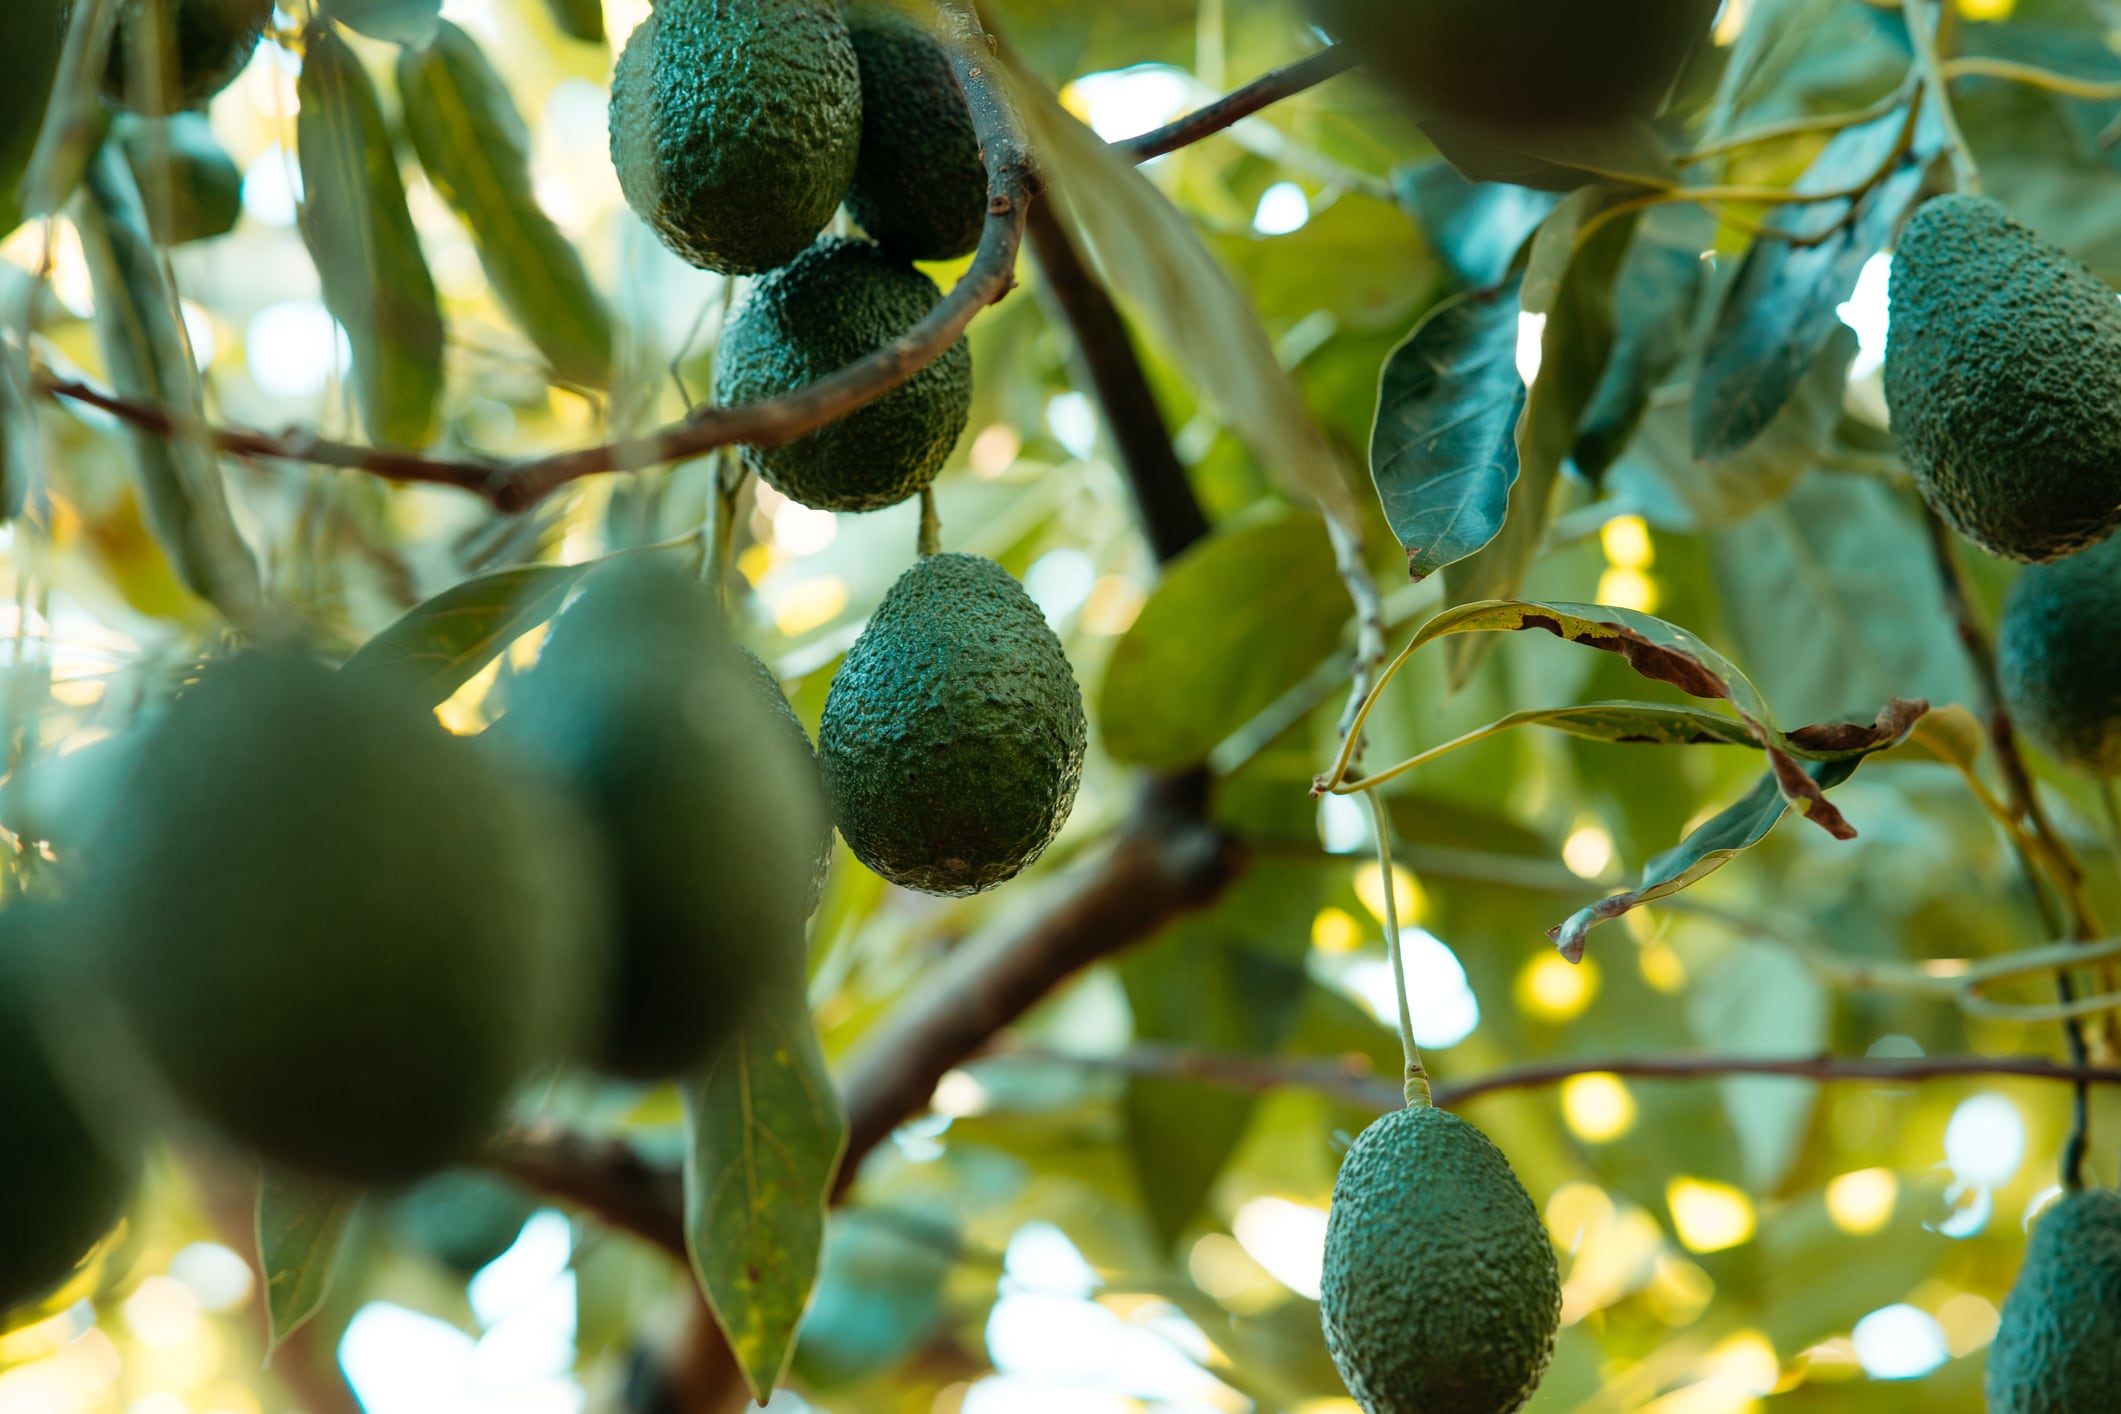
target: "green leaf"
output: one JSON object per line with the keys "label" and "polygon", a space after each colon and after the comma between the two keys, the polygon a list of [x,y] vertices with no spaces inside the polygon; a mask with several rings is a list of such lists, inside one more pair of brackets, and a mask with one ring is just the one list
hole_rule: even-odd
{"label": "green leaf", "polygon": [[586,43],[604,44],[607,39],[601,0],[547,0],[547,5],[559,30],[568,37]]}
{"label": "green leaf", "polygon": [[396,68],[406,127],[428,177],[465,221],[497,296],[565,381],[598,389],[609,387],[613,337],[608,314],[576,250],[536,202],[531,175],[529,133],[504,83],[470,35],[445,20],[427,45],[402,49]]}
{"label": "green leaf", "polygon": [[[102,101],[102,84],[122,0],[84,0],[69,9],[56,75],[49,84],[50,101],[42,106],[42,121],[16,191],[16,209],[9,217],[33,218],[56,212],[74,193],[107,128],[108,112]],[[49,8],[39,0],[18,1],[9,6],[17,22],[42,23],[40,12]],[[34,43],[24,44],[24,54],[35,71],[41,68]],[[9,47],[16,42],[10,31]]]}
{"label": "green leaf", "polygon": [[763,1405],[786,1370],[819,1267],[826,1207],[847,1141],[846,1121],[799,987],[791,986],[759,1001],[736,1036],[684,1094],[689,1141],[684,1183],[688,1248],[703,1292],[755,1396]]}
{"label": "green leaf", "polygon": [[1714,242],[1715,221],[1704,209],[1675,204],[1646,211],[1621,266],[1614,289],[1616,323],[1613,347],[1601,381],[1581,417],[1571,457],[1581,475],[1598,483],[1633,438],[1649,405],[1652,393],[1678,363],[1684,351],[1703,280],[1701,252]]}
{"label": "green leaf", "polygon": [[1389,356],[1383,370],[1371,454],[1372,474],[1388,523],[1408,554],[1410,577],[1417,581],[1485,547],[1501,529],[1519,467],[1516,433],[1527,391],[1515,365],[1520,316],[1515,284],[1497,290],[1472,292],[1437,307]]}
{"label": "green leaf", "polygon": [[[204,426],[204,404],[177,303],[129,166],[117,144],[101,149],[87,171],[83,194],[74,211],[96,295],[96,330],[108,377],[119,394],[165,409],[195,427]],[[212,604],[238,628],[257,629],[262,611],[257,567],[233,520],[216,453],[195,436],[157,434],[135,429],[126,434],[145,519],[186,586]]]}
{"label": "green leaf", "polygon": [[1504,282],[1519,252],[1560,200],[1557,195],[1520,186],[1469,181],[1447,163],[1435,162],[1421,166],[1395,169],[1391,178],[1395,196],[1414,217],[1457,279],[1474,288],[1488,288]]}
{"label": "green leaf", "polygon": [[1203,396],[1249,446],[1262,466],[1291,491],[1315,502],[1341,527],[1359,528],[1360,517],[1351,482],[1313,421],[1249,299],[1212,256],[1189,220],[1128,160],[1062,107],[1045,83],[1005,58],[1013,91],[1057,197],[1056,209],[1095,260],[1110,287],[1131,302],[1144,325],[1195,379]]}
{"label": "green leaf", "polygon": [[[1643,905],[1687,889],[1766,837],[1790,807],[1789,785],[1782,771],[1770,771],[1739,801],[1687,835],[1677,846],[1649,860],[1636,889],[1609,897],[1574,914],[1551,932],[1558,949],[1573,962],[1581,959],[1588,930]],[[1816,763],[1801,770],[1823,804],[1825,788],[1839,784],[1855,771],[1858,760]]]}
{"label": "green leaf", "polygon": [[[1632,228],[1633,216],[1607,221],[1585,241],[1584,227],[1617,199],[1613,188],[1597,187],[1571,193],[1536,236],[1520,295],[1526,312],[1547,314],[1539,373],[1529,391],[1516,431],[1519,470],[1502,528],[1483,550],[1452,565],[1445,577],[1446,602],[1459,604],[1516,594],[1538,550],[1548,522],[1550,502],[1579,423],[1597,388],[1613,343],[1612,286]],[[1447,651],[1450,684],[1455,690],[1467,684],[1493,645],[1484,639],[1454,642]]]}
{"label": "green leaf", "polygon": [[[1854,207],[1846,200],[1777,207],[1767,216],[1768,225],[1818,243],[1805,245],[1765,235],[1754,243],[1724,301],[1695,385],[1692,415],[1692,449],[1699,460],[1718,460],[1734,456],[1768,428],[1799,385],[1840,323],[1836,308],[1848,298],[1866,261],[1885,245],[1921,191],[1926,164],[1942,145],[1941,125],[1928,120],[1918,126],[1912,152]],[[1837,134],[1792,188],[1799,194],[1818,194],[1858,187],[1890,159],[1909,118],[1904,108]]]}
{"label": "green leaf", "polygon": [[370,38],[401,44],[424,43],[432,36],[439,22],[442,0],[322,0],[318,11],[323,18],[336,21]]}
{"label": "green leaf", "polygon": [[352,352],[354,388],[370,435],[377,443],[418,449],[431,439],[442,382],[443,327],[436,292],[409,213],[394,150],[373,83],[353,51],[325,24],[310,28],[298,88],[297,142],[305,193],[300,225],[322,282],[324,302],[347,333]]}
{"label": "green leaf", "polygon": [[232,230],[241,214],[242,172],[214,137],[209,119],[201,112],[181,111],[161,120],[122,113],[115,121],[112,134],[121,145],[143,195],[150,226],[157,240],[169,246],[222,236]]}
{"label": "green leaf", "polygon": [[552,617],[591,564],[564,566],[533,565],[499,571],[467,580],[420,604],[364,644],[344,665],[345,672],[387,676],[424,705],[436,706],[444,702],[519,636]]}
{"label": "green leaf", "polygon": [[1569,191],[1598,182],[1664,190],[1677,184],[1677,173],[1658,131],[1647,122],[1629,121],[1600,127],[1580,126],[1555,127],[1536,134],[1500,131],[1472,121],[1436,118],[1421,123],[1421,129],[1447,161],[1469,181],[1502,183],[1550,191]]}
{"label": "green leaf", "polygon": [[[1829,1040],[1829,1002],[1821,978],[1793,950],[1738,940],[1703,970],[1687,993],[1687,1020],[1697,1042],[1720,1053],[1749,1057],[1804,1057],[1826,1053]],[[1723,1106],[1738,1143],[1748,1187],[1761,1194],[1779,1189],[1801,1144],[1811,1115],[1818,1085],[1801,1079],[1773,1077],[1729,1077],[1718,1082]]]}
{"label": "green leaf", "polygon": [[1300,682],[1335,649],[1351,608],[1336,576],[1332,550],[1320,521],[1295,513],[1224,530],[1176,560],[1111,654],[1097,710],[1105,751],[1119,761],[1165,771],[1200,763],[1223,740]]}
{"label": "green leaf", "polygon": [[326,1188],[285,1173],[269,1169],[261,1172],[256,1207],[256,1240],[265,1288],[269,1354],[318,1313],[327,1298],[343,1234],[358,1203],[358,1196],[348,1190]]}

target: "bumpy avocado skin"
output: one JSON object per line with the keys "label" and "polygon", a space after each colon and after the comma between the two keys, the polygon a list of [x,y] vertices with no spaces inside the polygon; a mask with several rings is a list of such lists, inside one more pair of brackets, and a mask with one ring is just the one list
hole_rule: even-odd
{"label": "bumpy avocado skin", "polygon": [[[792,264],[757,284],[726,329],[714,363],[718,400],[731,406],[758,402],[806,387],[907,332],[939,302],[941,292],[927,276],[865,242],[826,236]],[[777,447],[745,447],[744,462],[772,487],[807,507],[840,511],[880,510],[913,496],[936,477],[967,424],[972,396],[972,360],[962,338],[910,381],[837,422]]]}
{"label": "bumpy avocado skin", "polygon": [[2007,595],[1997,634],[1997,667],[2002,692],[2014,720],[2046,750],[2071,766],[2102,778],[2121,775],[2121,537],[2114,537],[2070,557],[2023,569]]}
{"label": "bumpy avocado skin", "polygon": [[1927,502],[1969,540],[1996,555],[2025,562],[2054,561],[2106,538],[2121,522],[2121,301],[2087,269],[2016,221],[1990,198],[1953,194],[1927,201],[1908,222],[1895,249],[1890,286],[1891,310],[1885,391],[1899,448]]}
{"label": "bumpy avocado skin", "polygon": [[1987,1363],[1986,1389],[1989,1414],[2076,1414],[2112,1407],[2121,1387],[2121,1192],[2089,1190],[2064,1196],[2035,1225],[2021,1272],[2006,1302]]}
{"label": "bumpy avocado skin", "polygon": [[618,963],[612,1006],[593,1059],[610,1073],[647,1080],[676,1076],[703,1059],[728,1034],[766,981],[801,965],[816,832],[822,825],[813,772],[765,706],[748,669],[727,639],[710,596],[697,579],[668,564],[643,558],[600,569],[555,622],[539,660],[495,732],[530,765],[573,794],[600,831],[613,880]]}
{"label": "bumpy avocado skin", "polygon": [[1509,1414],[1529,1401],[1551,1358],[1559,1325],[1560,1291],[1556,1260],[1538,1211],[1501,1152],[1476,1127],[1448,1112],[1426,1107],[1393,1112],[1365,1129],[1343,1162],[1333,1191],[1321,1296],[1325,1342],[1350,1392],[1368,1414]]}
{"label": "bumpy avocado skin", "polygon": [[1347,44],[1358,60],[1409,101],[1418,117],[1467,120],[1507,130],[1543,129],[1610,122],[1653,112],[1691,50],[1707,38],[1718,0],[1469,0],[1304,0],[1314,20]]}
{"label": "bumpy avocado skin", "polygon": [[943,48],[929,31],[907,15],[879,3],[852,6],[846,16],[860,66],[864,117],[859,159],[846,203],[855,220],[886,251],[907,260],[945,260],[969,254],[978,244],[986,217],[988,183],[969,109]]}
{"label": "bumpy avocado skin", "polygon": [[787,744],[787,756],[808,765],[803,779],[811,791],[814,837],[811,855],[811,872],[806,892],[806,915],[815,911],[827,885],[833,850],[833,829],[824,795],[823,782],[811,737],[782,688],[778,675],[750,649],[739,647],[737,652],[746,667],[753,689]]}
{"label": "bumpy avocado skin", "polygon": [[449,737],[418,705],[363,677],[331,673],[297,652],[272,649],[213,664],[154,728],[90,857],[80,900],[84,942],[137,1045],[173,1096],[236,1143],[271,1161],[324,1178],[381,1185],[408,1182],[471,1152],[492,1133],[511,1094],[533,1068],[573,1054],[588,999],[602,990],[601,898],[579,825],[557,801],[512,778],[481,743]]}
{"label": "bumpy avocado skin", "polygon": [[831,685],[820,730],[819,753],[834,817],[854,854],[878,874],[905,887],[946,896],[974,895],[1016,876],[1050,844],[1066,821],[1079,785],[1088,734],[1080,694],[1060,642],[1023,588],[999,564],[962,553],[926,556],[896,582],[849,653]]}
{"label": "bumpy avocado skin", "polygon": [[861,133],[861,87],[852,43],[833,0],[661,0],[630,37],[613,76],[609,122],[611,157],[628,202],[674,252],[697,266],[725,273],[755,273],[782,266],[802,252],[831,219],[854,173]]}
{"label": "bumpy avocado skin", "polygon": [[[104,94],[116,105],[164,114],[202,105],[234,81],[253,55],[274,8],[273,0],[167,0],[159,12],[169,16],[167,33],[159,38],[148,28],[158,9],[147,0],[122,0],[104,82]],[[136,83],[131,66],[138,55],[164,54],[169,68],[164,77],[158,103]]]}
{"label": "bumpy avocado skin", "polygon": [[117,1224],[131,1198],[137,1165],[113,1156],[104,1136],[90,1129],[52,1064],[38,1020],[37,980],[32,973],[28,919],[46,916],[17,903],[0,917],[0,1315],[36,1299],[63,1283],[89,1251]]}

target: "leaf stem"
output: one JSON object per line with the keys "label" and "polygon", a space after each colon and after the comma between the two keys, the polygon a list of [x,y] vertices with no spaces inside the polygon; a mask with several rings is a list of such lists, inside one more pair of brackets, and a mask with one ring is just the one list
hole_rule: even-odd
{"label": "leaf stem", "polygon": [[1425,1108],[1432,1103],[1431,1088],[1414,1036],[1397,913],[1396,883],[1391,845],[1391,828],[1387,809],[1381,797],[1373,791],[1366,794],[1371,811],[1380,870],[1386,943],[1396,991],[1400,1037],[1406,1064],[1403,1080],[1405,1105],[1410,1108]]}

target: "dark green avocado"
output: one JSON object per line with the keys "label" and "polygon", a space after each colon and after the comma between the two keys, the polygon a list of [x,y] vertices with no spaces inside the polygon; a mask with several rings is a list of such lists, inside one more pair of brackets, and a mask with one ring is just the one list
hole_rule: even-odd
{"label": "dark green avocado", "polygon": [[2121,1193],[2097,1189],[2068,1194],[2045,1213],[2034,1227],[2021,1271],[2005,1303],[1987,1362],[1986,1387],[1988,1414],[2075,1414],[2113,1408],[2121,1387]]}
{"label": "dark green avocado", "polygon": [[243,173],[215,138],[206,114],[182,111],[163,121],[122,114],[113,126],[113,137],[120,143],[140,190],[151,229],[156,239],[171,246],[218,237],[232,230],[240,217]]}
{"label": "dark green avocado", "polygon": [[739,647],[738,654],[746,665],[754,691],[786,741],[788,755],[809,765],[805,780],[813,791],[815,838],[812,853],[812,871],[806,895],[806,914],[815,911],[828,880],[833,850],[833,829],[823,791],[823,784],[810,735],[783,690],[778,675],[750,649]]}
{"label": "dark green avocado", "polygon": [[970,112],[943,47],[925,27],[902,12],[878,2],[851,6],[846,17],[861,69],[863,125],[859,159],[846,203],[852,216],[885,251],[908,260],[945,260],[969,254],[978,244],[987,214],[988,182]]}
{"label": "dark green avocado", "polygon": [[298,652],[275,648],[212,664],[154,726],[91,851],[76,903],[84,948],[142,1055],[181,1105],[260,1158],[325,1179],[394,1186],[471,1154],[494,1131],[512,1094],[535,1068],[573,1057],[606,967],[601,886],[580,825],[558,800],[513,777],[482,743],[448,736],[428,712],[368,677],[330,672]]}
{"label": "dark green avocado", "polygon": [[[941,297],[933,280],[867,242],[826,236],[788,267],[758,282],[730,321],[715,357],[715,378],[718,401],[732,406],[758,402],[804,388],[906,333],[932,310]],[[746,446],[744,462],[772,487],[807,507],[839,511],[884,509],[916,494],[938,474],[968,423],[972,394],[972,361],[962,338],[909,382],[836,422],[776,447]]]}
{"label": "dark green avocado", "polygon": [[2111,538],[2077,554],[2021,571],[2007,596],[1997,632],[1997,668],[2002,694],[2014,721],[2045,749],[2071,766],[2099,777],[2121,776],[2121,538]]}
{"label": "dark green avocado", "polygon": [[1348,1389],[1367,1414],[1509,1414],[1529,1401],[1552,1357],[1559,1325],[1560,1287],[1556,1258],[1537,1209],[1501,1152],[1476,1127],[1446,1111],[1424,1106],[1390,1113],[1363,1130],[1341,1166],[1331,1201],[1320,1306],[1327,1346]]}
{"label": "dark green avocado", "polygon": [[18,185],[32,154],[57,71],[63,37],[64,0],[9,0],[0,6],[0,227],[12,230],[19,220]]}
{"label": "dark green avocado", "polygon": [[1655,111],[1690,53],[1707,39],[1719,0],[1315,0],[1304,1],[1315,22],[1349,46],[1356,59],[1407,100],[1418,118],[1463,120],[1505,130],[1568,129],[1645,116]]}
{"label": "dark green avocado", "polygon": [[613,74],[609,119],[610,151],[626,199],[672,251],[699,267],[726,273],[756,273],[783,265],[801,253],[830,221],[854,174],[861,138],[861,85],[852,43],[834,0],[661,0],[631,35]]}
{"label": "dark green avocado", "polygon": [[825,828],[812,764],[762,698],[753,670],[728,640],[710,594],[693,575],[642,555],[600,568],[556,621],[540,656],[495,732],[523,760],[573,795],[600,832],[615,888],[616,987],[594,1062],[611,1073],[645,1080],[680,1075],[709,1055],[739,1021],[763,984],[801,968],[818,833]]}
{"label": "dark green avocado", "polygon": [[41,1297],[62,1284],[123,1215],[132,1195],[138,1162],[114,1157],[109,1137],[90,1127],[51,1059],[41,1013],[40,979],[28,932],[50,915],[15,903],[0,918],[0,1316]]}
{"label": "dark green avocado", "polygon": [[[121,107],[160,115],[201,106],[233,82],[250,60],[273,13],[275,0],[121,0],[103,87],[106,97]],[[159,74],[150,66],[157,63],[162,66]]]}
{"label": "dark green avocado", "polygon": [[1954,194],[1927,201],[1906,224],[1893,255],[1885,391],[1900,452],[1928,503],[1969,540],[1996,555],[2025,562],[2054,561],[2104,539],[2121,523],[2121,302],[2089,270],[2018,222],[1991,198]]}
{"label": "dark green avocado", "polygon": [[1053,841],[1068,817],[1079,783],[1088,734],[1080,694],[1061,645],[1036,605],[1011,575],[994,562],[961,553],[926,556],[896,582],[850,651],[831,684],[820,732],[819,753],[835,821],[856,856],[884,878],[906,887],[945,896],[971,895],[993,887],[1020,873]]}

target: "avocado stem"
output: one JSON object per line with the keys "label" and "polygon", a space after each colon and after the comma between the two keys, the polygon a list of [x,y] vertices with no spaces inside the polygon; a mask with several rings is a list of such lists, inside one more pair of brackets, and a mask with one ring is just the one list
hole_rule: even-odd
{"label": "avocado stem", "polygon": [[1430,1086],[1413,1032],[1396,905],[1396,886],[1387,809],[1375,790],[1364,792],[1370,806],[1379,864],[1386,942],[1396,993],[1399,1029],[1405,1060],[1404,1094],[1408,1108],[1425,1108],[1431,1104]]}
{"label": "avocado stem", "polygon": [[924,558],[940,552],[941,526],[932,485],[921,488],[921,516],[918,540],[918,555]]}
{"label": "avocado stem", "polygon": [[1922,14],[1923,0],[1900,0],[1916,62],[1929,102],[1933,105],[1943,127],[1957,189],[1967,194],[1981,194],[1982,182],[1972,151],[1955,116],[1948,78],[1939,54],[1939,39],[1951,12],[1945,0],[1937,0],[1935,24],[1928,22]]}

